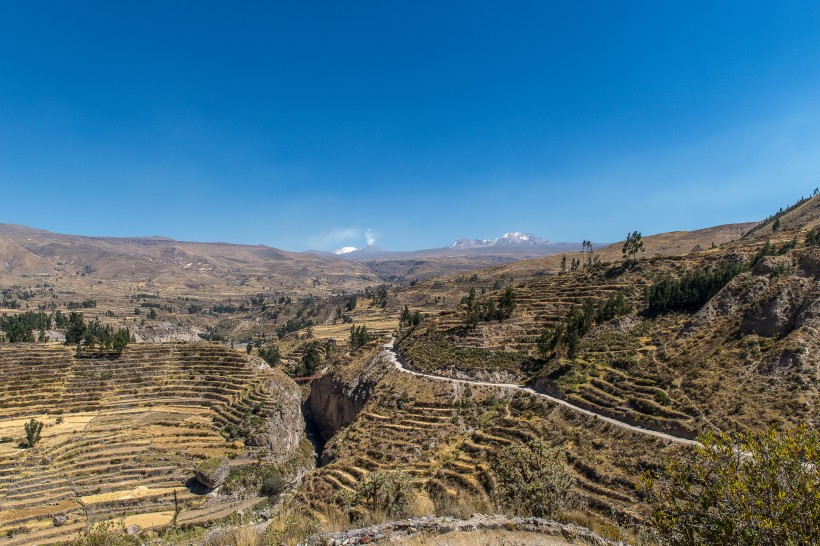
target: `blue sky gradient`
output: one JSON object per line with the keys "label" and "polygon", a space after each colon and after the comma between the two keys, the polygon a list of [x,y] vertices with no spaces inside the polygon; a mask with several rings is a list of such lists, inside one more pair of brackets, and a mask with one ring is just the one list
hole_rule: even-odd
{"label": "blue sky gradient", "polygon": [[442,246],[459,236],[487,238],[515,229],[559,241],[613,241],[636,228],[645,234],[759,219],[820,186],[820,3],[746,1],[740,2],[258,2],[2,2],[0,10],[0,220],[67,233],[95,235],[163,235],[186,240],[261,243],[292,250],[365,245],[367,229],[379,247],[398,250]]}

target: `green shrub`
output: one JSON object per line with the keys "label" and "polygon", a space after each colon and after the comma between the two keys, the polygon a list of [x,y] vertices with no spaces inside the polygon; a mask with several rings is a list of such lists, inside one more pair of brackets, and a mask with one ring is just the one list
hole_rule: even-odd
{"label": "green shrub", "polygon": [[82,532],[71,544],[71,546],[135,546],[141,543],[136,537],[126,535],[123,531],[122,524],[117,524],[110,521],[94,523],[87,529]]}
{"label": "green shrub", "polygon": [[671,460],[662,471],[644,474],[639,487],[651,506],[649,522],[652,531],[661,545],[690,546],[705,544],[782,545],[820,544],[820,479],[817,469],[820,464],[820,438],[816,432],[802,427],[794,431],[780,432],[771,427],[765,434],[741,434],[735,437],[706,433],[699,438],[701,444],[687,460]]}
{"label": "green shrub", "polygon": [[499,506],[515,514],[549,518],[554,518],[559,512],[567,510],[575,503],[576,497],[574,492],[575,480],[568,472],[564,454],[558,450],[547,446],[540,441],[527,444],[512,444],[495,456],[492,466],[497,484],[495,491],[496,502]]}
{"label": "green shrub", "polygon": [[40,440],[41,432],[44,425],[43,422],[31,418],[29,422],[24,424],[24,428],[27,446],[30,448],[34,447],[36,443]]}
{"label": "green shrub", "polygon": [[376,519],[383,518],[398,519],[410,515],[415,503],[415,492],[412,485],[412,481],[409,475],[400,471],[384,471],[380,470],[369,474],[359,486],[356,492],[356,499],[359,503],[367,508]]}
{"label": "green shrub", "polygon": [[259,349],[258,353],[261,358],[267,363],[271,366],[278,366],[281,360],[281,353],[277,345],[270,345],[270,346]]}

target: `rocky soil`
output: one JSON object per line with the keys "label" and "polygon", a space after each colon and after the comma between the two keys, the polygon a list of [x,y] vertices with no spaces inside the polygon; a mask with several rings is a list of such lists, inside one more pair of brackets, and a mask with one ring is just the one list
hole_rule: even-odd
{"label": "rocky soil", "polygon": [[[623,544],[599,537],[586,528],[570,524],[561,524],[555,521],[538,518],[525,518],[491,515],[474,514],[468,519],[428,516],[392,522],[340,532],[314,535],[305,540],[305,546],[338,546],[360,544],[372,544],[405,543],[413,537],[434,537],[434,543],[438,544],[442,535],[465,534],[467,539],[471,538],[469,534],[489,530],[499,530],[537,535],[541,544],[586,544],[600,546]],[[548,542],[547,538],[562,539]],[[469,542],[457,541],[465,544]]]}

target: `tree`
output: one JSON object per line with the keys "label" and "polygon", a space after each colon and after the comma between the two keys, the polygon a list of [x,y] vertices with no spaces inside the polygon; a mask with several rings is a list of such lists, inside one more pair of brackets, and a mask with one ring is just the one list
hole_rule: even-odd
{"label": "tree", "polygon": [[263,348],[259,348],[258,354],[267,364],[271,366],[276,366],[280,364],[281,358],[281,354],[279,349],[277,345],[271,345]]}
{"label": "tree", "polygon": [[24,429],[26,437],[26,445],[31,449],[40,439],[41,431],[44,425],[43,422],[31,418],[29,422],[24,424]]}
{"label": "tree", "polygon": [[78,344],[81,342],[86,330],[86,325],[82,313],[71,312],[68,318],[65,335],[67,345],[74,344]]}
{"label": "tree", "polygon": [[354,325],[351,328],[350,342],[353,349],[362,347],[370,341],[372,337],[370,333],[368,332],[367,327],[363,325],[358,327]]}
{"label": "tree", "polygon": [[[702,269],[686,272],[678,280],[667,274],[661,275],[651,285],[646,287],[644,293],[644,299],[647,305],[647,310],[651,313],[663,313],[668,311],[692,309],[698,308],[708,301],[736,276],[747,269],[747,265],[731,262],[719,262],[710,270]],[[761,252],[767,252],[768,243]]]}
{"label": "tree", "polygon": [[382,517],[394,519],[405,517],[412,511],[415,500],[411,477],[402,471],[388,471],[380,470],[371,473],[361,482],[356,492],[357,499],[368,508],[376,520]]}
{"label": "tree", "polygon": [[563,255],[561,260],[560,267],[560,272],[562,273],[566,273],[567,269],[567,264],[566,255]]}
{"label": "tree", "polygon": [[[423,317],[421,313],[417,310],[413,312],[410,311],[408,305],[405,305],[400,318],[400,326],[415,326],[421,323]],[[474,288],[471,292],[474,297],[475,293]]]}
{"label": "tree", "polygon": [[628,233],[627,237],[622,248],[623,259],[628,262],[634,262],[637,258],[638,252],[644,252],[644,248],[641,233],[637,231],[633,231],[632,233]]}
{"label": "tree", "polygon": [[307,346],[301,360],[299,373],[303,376],[310,376],[315,374],[321,364],[321,357],[316,342],[310,342]]}
{"label": "tree", "polygon": [[538,517],[553,518],[560,512],[570,508],[575,501],[574,487],[575,481],[568,471],[564,454],[557,449],[550,448],[540,440],[525,444],[512,444],[496,455],[493,466],[497,485],[494,493],[498,504],[519,515],[529,515]]}
{"label": "tree", "polygon": [[499,321],[509,318],[512,314],[516,306],[516,295],[512,286],[509,286],[502,295],[499,301],[497,315]]}
{"label": "tree", "polygon": [[586,261],[585,268],[592,268],[592,244],[590,240],[585,240],[582,242],[583,252],[586,257]]}
{"label": "tree", "polygon": [[743,433],[734,437],[724,434],[707,433],[699,437],[701,444],[687,460],[673,459],[661,472],[644,474],[639,489],[646,495],[651,507],[649,523],[661,544],[684,546],[705,544],[782,545],[820,544],[820,478],[817,469],[820,464],[820,439],[817,432],[802,426],[793,431],[779,432],[773,427],[763,434]]}
{"label": "tree", "polygon": [[126,328],[119,328],[113,338],[112,345],[113,350],[117,353],[121,353],[129,343],[131,338],[130,331]]}

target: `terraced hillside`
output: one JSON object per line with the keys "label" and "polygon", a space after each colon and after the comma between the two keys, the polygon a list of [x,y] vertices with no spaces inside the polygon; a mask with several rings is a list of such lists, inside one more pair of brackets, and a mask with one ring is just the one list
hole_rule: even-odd
{"label": "terraced hillside", "polygon": [[[808,235],[820,222],[820,199],[801,202],[755,228],[707,230],[694,246],[661,238],[662,248],[625,264],[606,253],[572,256],[582,264],[574,271],[556,272],[553,258],[523,262],[459,276],[421,281],[397,292],[386,309],[396,314],[403,308],[424,313],[420,324],[401,323],[397,348],[408,368],[436,376],[426,377],[397,370],[388,357],[371,352],[333,366],[311,386],[310,411],[327,440],[320,468],[308,474],[296,497],[297,511],[330,525],[379,519],[362,496],[362,484],[382,472],[398,471],[412,480],[415,512],[460,515],[497,509],[497,459],[508,447],[544,443],[565,455],[580,503],[561,518],[586,520],[607,536],[621,536],[608,525],[641,521],[644,507],[634,488],[641,472],[689,449],[689,444],[647,434],[650,429],[686,440],[705,430],[761,429],[769,423],[819,425],[816,407],[819,373],[812,355],[818,344],[820,250]],[[563,400],[568,406],[505,384],[525,385]],[[508,314],[498,312],[511,287],[515,302]],[[679,301],[665,292],[670,285],[683,293]],[[485,314],[470,322],[470,305]],[[706,238],[719,236],[718,244],[702,244]]]}
{"label": "terraced hillside", "polygon": [[[321,467],[307,475],[298,495],[299,511],[320,522],[365,521],[373,517],[366,503],[356,497],[357,488],[375,472],[397,470],[410,476],[416,495],[414,509],[417,514],[459,515],[496,510],[493,494],[495,483],[492,469],[494,457],[508,445],[541,442],[559,448],[567,457],[578,496],[575,512],[564,514],[566,519],[598,513],[602,522],[616,513],[621,522],[638,521],[640,503],[634,487],[641,470],[659,465],[661,458],[687,448],[683,445],[620,428],[528,394],[502,387],[474,386],[406,374],[396,370],[386,352],[334,370],[322,380],[336,383],[335,396],[324,386],[314,383],[311,398],[318,396],[323,402],[312,409],[314,419],[327,425],[333,437],[325,447]],[[348,405],[350,399],[359,400],[355,408]]]}
{"label": "terraced hillside", "polygon": [[[552,275],[523,262],[466,278],[436,280],[449,301],[419,326],[405,330],[399,341],[407,362],[419,370],[445,375],[524,381],[585,408],[634,424],[691,436],[709,427],[724,430],[759,428],[771,422],[820,424],[815,406],[820,375],[811,354],[817,349],[820,251],[807,235],[820,223],[820,202],[818,197],[802,201],[738,239],[714,248],[696,249],[683,255],[647,258],[629,264],[594,261],[592,256],[578,256],[587,267]],[[472,287],[480,300],[497,302],[508,286],[515,292],[515,309],[508,318],[469,324],[463,301]],[[662,308],[653,307],[646,290],[660,294],[683,281],[696,288],[718,276],[717,270],[729,272],[705,301],[696,299]],[[606,302],[622,296],[623,310],[603,317],[599,313]],[[421,288],[416,286],[402,299],[418,302]],[[424,298],[438,303],[443,297],[434,290]],[[581,334],[569,341],[568,330]]]}
{"label": "terraced hillside", "polygon": [[[206,459],[228,457],[232,466],[249,464],[260,458],[282,461],[293,455],[303,437],[299,390],[289,378],[260,361],[214,344],[196,344],[132,345],[118,358],[75,358],[73,349],[61,346],[14,344],[0,346],[0,489],[0,535],[13,537],[2,544],[40,544],[67,539],[93,522],[113,519],[145,528],[169,525],[178,506],[178,523],[197,523],[219,518],[260,500],[208,496],[192,481],[194,466]],[[42,438],[33,448],[23,448],[23,424],[31,418],[43,421]],[[55,527],[55,516],[66,516],[65,524]]]}

